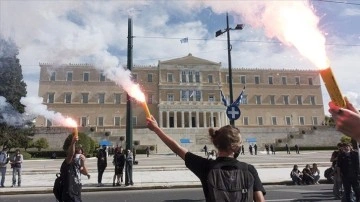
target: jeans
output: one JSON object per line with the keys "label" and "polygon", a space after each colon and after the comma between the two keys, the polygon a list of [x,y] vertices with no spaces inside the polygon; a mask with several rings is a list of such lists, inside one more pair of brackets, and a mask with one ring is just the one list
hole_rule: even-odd
{"label": "jeans", "polygon": [[16,173],[18,176],[18,186],[21,186],[21,168],[17,167],[15,167],[14,169],[13,167],[13,172],[12,185],[14,185],[15,187],[16,183]]}
{"label": "jeans", "polygon": [[0,186],[4,187],[5,178],[6,174],[6,167],[0,167],[1,177],[1,182]]}
{"label": "jeans", "polygon": [[102,181],[103,174],[105,170],[106,167],[102,166],[98,166],[98,183],[101,183]]}
{"label": "jeans", "polygon": [[126,163],[125,168],[125,185],[133,185],[132,174],[132,165],[133,167],[132,163]]}

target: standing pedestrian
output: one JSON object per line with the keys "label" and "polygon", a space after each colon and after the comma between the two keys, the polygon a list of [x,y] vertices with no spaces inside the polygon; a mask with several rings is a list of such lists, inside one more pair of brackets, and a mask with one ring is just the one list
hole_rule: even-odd
{"label": "standing pedestrian", "polygon": [[[113,163],[115,167],[115,172],[113,178],[113,186],[121,186],[121,184],[123,181],[123,171],[125,163],[125,156],[123,152],[123,148],[119,147],[121,148],[116,148],[115,151],[113,162]],[[117,182],[115,185],[115,180],[117,177]]]}
{"label": "standing pedestrian", "polygon": [[125,178],[125,186],[133,185],[132,173],[133,163],[132,155],[133,155],[130,149],[128,150],[127,151],[125,167],[125,173],[126,177]]}
{"label": "standing pedestrian", "polygon": [[107,166],[107,160],[106,145],[103,145],[102,148],[100,148],[97,154],[97,160],[98,178],[98,183],[97,187],[105,186],[102,184],[102,180],[103,174]]}
{"label": "standing pedestrian", "polygon": [[205,152],[205,156],[209,155],[208,154],[208,149],[206,144],[203,148],[204,152]]}
{"label": "standing pedestrian", "polygon": [[252,156],[253,154],[252,148],[253,150],[253,148],[251,144],[249,144],[249,152]]}
{"label": "standing pedestrian", "polygon": [[[218,157],[214,160],[204,158],[190,152],[185,148],[179,145],[179,143],[163,132],[159,127],[154,117],[147,118],[147,124],[149,129],[155,132],[158,136],[170,149],[176,153],[185,161],[185,165],[200,179],[203,189],[206,201],[230,201],[225,199],[222,196],[229,196],[228,194],[239,194],[231,201],[239,201],[244,200],[244,195],[248,201],[263,202],[265,201],[264,197],[265,191],[257,172],[254,166],[239,161],[234,158],[234,154],[239,151],[241,143],[241,137],[239,129],[229,125],[224,126],[217,130],[210,128],[209,131],[209,135],[213,144],[218,151]],[[251,173],[253,181],[250,191],[249,187],[243,187],[246,183],[244,177],[242,182],[235,179],[250,173]],[[211,176],[215,175],[214,172],[223,173],[223,172],[230,173],[229,169],[234,167],[230,175],[221,175],[221,177],[214,182]],[[220,195],[217,189],[226,182],[230,182],[232,183],[224,185]],[[229,193],[230,187],[236,187],[236,191]],[[246,169],[238,167],[239,164],[243,164]],[[223,169],[222,164],[226,164],[227,170]],[[219,200],[213,199],[219,196]],[[230,196],[235,197],[236,196],[232,195]],[[220,166],[219,168],[215,166]]]}
{"label": "standing pedestrian", "polygon": [[6,146],[3,146],[2,152],[0,154],[0,164],[1,180],[1,185],[0,185],[1,187],[5,187],[4,185],[6,174],[7,165],[9,161],[9,157],[7,153],[8,149]]}
{"label": "standing pedestrian", "polygon": [[148,147],[147,145],[146,152],[147,157],[149,157],[150,151],[149,145]]}
{"label": "standing pedestrian", "polygon": [[253,147],[254,147],[254,152],[256,156],[257,154],[257,150],[258,148],[256,142]]}
{"label": "standing pedestrian", "polygon": [[269,154],[269,145],[267,144],[265,144],[265,149],[268,156]]}
{"label": "standing pedestrian", "polygon": [[136,154],[136,149],[134,146],[132,150],[132,157],[133,155],[132,159],[134,163],[136,160],[136,156],[137,152]]}
{"label": "standing pedestrian", "polygon": [[299,149],[299,147],[296,143],[294,147],[295,147],[296,154],[300,154]]}
{"label": "standing pedestrian", "polygon": [[287,154],[290,154],[290,146],[289,148],[288,144],[285,145],[285,149],[287,152]]}
{"label": "standing pedestrian", "polygon": [[245,155],[244,150],[244,145],[242,145],[241,148],[241,154],[244,155]]}
{"label": "standing pedestrian", "polygon": [[15,155],[11,158],[10,163],[13,170],[12,177],[12,187],[15,187],[16,183],[16,175],[18,175],[18,187],[22,186],[21,185],[21,169],[23,161],[23,155],[21,154],[19,149],[18,148],[15,152]]}
{"label": "standing pedestrian", "polygon": [[270,147],[272,154],[275,155],[276,149],[275,151],[275,147],[272,143],[270,146]]}

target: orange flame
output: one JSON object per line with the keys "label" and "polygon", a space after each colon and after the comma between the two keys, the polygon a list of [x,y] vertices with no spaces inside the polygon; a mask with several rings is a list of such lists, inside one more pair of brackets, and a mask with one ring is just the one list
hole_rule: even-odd
{"label": "orange flame", "polygon": [[144,93],[141,91],[139,85],[135,85],[135,84],[131,86],[129,91],[128,92],[130,96],[141,102],[145,102],[146,101]]}
{"label": "orange flame", "polygon": [[64,124],[66,127],[70,127],[77,128],[78,127],[76,121],[73,119],[69,117],[67,119],[66,117]]}

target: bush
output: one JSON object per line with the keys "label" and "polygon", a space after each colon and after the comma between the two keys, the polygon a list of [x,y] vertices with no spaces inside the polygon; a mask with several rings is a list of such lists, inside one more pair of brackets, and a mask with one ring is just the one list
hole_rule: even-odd
{"label": "bush", "polygon": [[32,157],[31,154],[25,151],[21,151],[23,152],[19,152],[23,155],[23,159],[26,160],[32,159],[30,158]]}
{"label": "bush", "polygon": [[[66,156],[66,152],[64,151],[28,151],[28,154],[33,158],[51,158],[54,153],[55,153],[57,159],[58,158],[65,158]],[[21,153],[23,153],[22,151]]]}
{"label": "bush", "polygon": [[[81,147],[84,151],[85,155],[88,154],[92,154],[95,149],[95,145],[96,143],[87,135],[83,133],[79,133],[79,140],[76,144],[78,145],[76,146],[81,146]],[[63,149],[65,152],[67,151],[72,139],[72,134],[69,134],[69,135],[64,142]]]}

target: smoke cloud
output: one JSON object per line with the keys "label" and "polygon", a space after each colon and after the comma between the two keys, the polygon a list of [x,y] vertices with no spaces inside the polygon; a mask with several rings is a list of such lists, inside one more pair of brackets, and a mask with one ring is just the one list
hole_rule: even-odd
{"label": "smoke cloud", "polygon": [[18,127],[22,127],[32,119],[28,116],[24,114],[24,115],[18,112],[11,104],[7,102],[5,97],[1,96],[0,97],[0,123],[4,123],[10,126]]}

